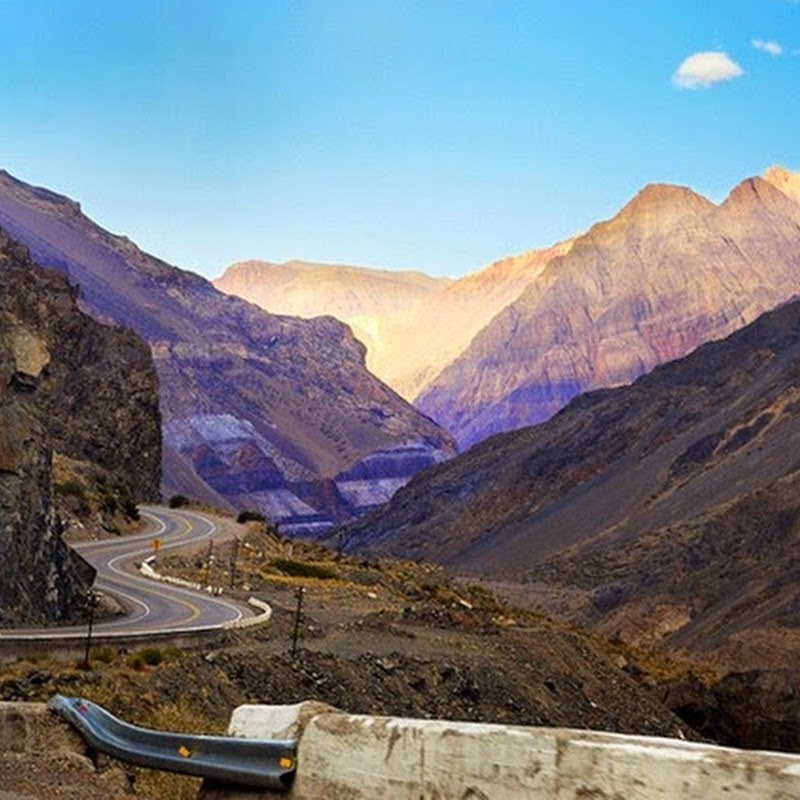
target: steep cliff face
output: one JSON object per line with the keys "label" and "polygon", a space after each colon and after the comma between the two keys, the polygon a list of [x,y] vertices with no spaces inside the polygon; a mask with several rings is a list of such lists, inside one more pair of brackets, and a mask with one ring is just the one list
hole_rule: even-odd
{"label": "steep cliff face", "polygon": [[494,433],[545,420],[584,390],[627,383],[661,363],[683,356],[704,342],[725,336],[800,291],[800,205],[792,195],[790,173],[772,170],[772,182],[756,178],[741,183],[719,207],[687,189],[670,186],[648,186],[612,220],[597,225],[574,242],[569,252],[551,261],[538,279],[476,336],[462,355],[446,368],[416,401],[419,408],[450,429],[464,448]]}
{"label": "steep cliff face", "polygon": [[303,320],[269,314],[249,303],[220,293],[207,281],[143,253],[127,239],[110,234],[84,216],[75,202],[0,174],[0,223],[30,247],[38,262],[64,270],[80,288],[81,305],[97,318],[132,328],[150,343],[159,375],[164,436],[164,493],[183,493],[223,507],[257,507],[281,521],[351,515],[359,511],[331,491],[330,480],[372,452],[413,444],[426,448],[431,462],[454,449],[451,437],[366,371],[363,347],[344,325],[330,318]]}
{"label": "steep cliff face", "polygon": [[4,573],[0,582],[0,625],[41,623],[74,619],[83,607],[85,591],[93,578],[93,570],[69,550],[60,538],[61,526],[54,508],[52,492],[52,455],[56,452],[101,466],[112,481],[128,486],[134,499],[142,501],[157,499],[160,474],[160,434],[156,375],[147,346],[131,332],[107,328],[81,313],[76,307],[76,293],[62,274],[41,269],[30,260],[27,250],[0,230],[0,564]]}
{"label": "steep cliff face", "polygon": [[20,374],[12,351],[7,342],[7,332],[4,319],[0,324],[0,334],[5,342],[0,347],[0,378],[3,382],[3,392],[0,403],[0,562],[3,566],[0,584],[0,627],[70,620],[77,617],[84,606],[84,596],[94,577],[93,570],[67,547],[60,537],[60,525],[53,506],[51,486],[51,452],[46,431],[39,421],[39,411],[31,395],[35,392],[31,378],[25,373]]}

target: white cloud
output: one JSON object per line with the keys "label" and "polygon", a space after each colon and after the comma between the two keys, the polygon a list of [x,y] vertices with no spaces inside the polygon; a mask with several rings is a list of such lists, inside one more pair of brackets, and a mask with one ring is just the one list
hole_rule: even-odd
{"label": "white cloud", "polygon": [[775,57],[782,55],[784,51],[783,46],[776,42],[772,41],[767,41],[759,39],[755,39],[750,42],[754,48],[767,53]]}
{"label": "white cloud", "polygon": [[680,88],[693,89],[707,88],[717,83],[741,76],[745,71],[725,53],[720,51],[709,51],[696,53],[686,58],[681,64],[672,77],[673,83]]}

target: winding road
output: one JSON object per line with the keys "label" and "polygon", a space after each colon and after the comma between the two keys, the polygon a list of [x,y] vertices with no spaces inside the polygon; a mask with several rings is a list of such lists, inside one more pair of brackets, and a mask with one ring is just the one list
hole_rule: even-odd
{"label": "winding road", "polygon": [[[217,527],[212,520],[197,512],[148,506],[140,509],[143,517],[151,522],[152,530],[144,534],[75,545],[75,549],[98,570],[95,588],[117,598],[128,612],[125,616],[95,623],[94,630],[96,637],[124,637],[171,633],[177,634],[226,627],[255,614],[251,607],[227,598],[218,597],[199,591],[155,581],[137,574],[137,564],[153,554],[153,540],[158,539],[160,543],[159,553],[208,541],[218,535]],[[86,637],[86,625],[46,629],[18,629],[0,632],[0,642],[7,639],[41,640]]]}

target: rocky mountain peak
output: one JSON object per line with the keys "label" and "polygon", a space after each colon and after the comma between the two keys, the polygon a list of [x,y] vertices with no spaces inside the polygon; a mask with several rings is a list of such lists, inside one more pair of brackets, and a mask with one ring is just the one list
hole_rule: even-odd
{"label": "rocky mountain peak", "polygon": [[[797,198],[792,196],[792,185],[791,180],[784,183],[782,187],[769,180],[756,176],[743,181],[733,189],[720,208],[737,219],[748,220],[755,216],[761,216],[767,213],[776,212],[788,217],[794,217],[798,216]],[[800,190],[800,183],[798,183],[797,189]]]}
{"label": "rocky mountain peak", "polygon": [[656,226],[663,227],[682,217],[695,213],[704,213],[714,208],[714,204],[710,201],[687,187],[668,184],[655,183],[645,186],[616,216],[611,222],[623,225],[652,228]]}
{"label": "rocky mountain peak", "polygon": [[764,180],[772,185],[800,204],[800,173],[790,171],[779,165],[775,165],[767,169],[762,176]]}

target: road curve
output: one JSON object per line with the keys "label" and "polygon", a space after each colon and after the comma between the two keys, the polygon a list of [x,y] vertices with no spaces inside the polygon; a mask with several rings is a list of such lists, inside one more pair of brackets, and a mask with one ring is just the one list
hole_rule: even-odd
{"label": "road curve", "polygon": [[[142,516],[151,522],[153,530],[143,534],[75,545],[75,549],[97,569],[96,589],[116,597],[127,610],[126,616],[95,623],[94,630],[97,636],[145,636],[149,634],[182,633],[219,628],[254,614],[252,608],[227,598],[215,597],[203,592],[154,581],[138,574],[137,564],[153,554],[153,540],[157,538],[160,543],[159,553],[208,541],[218,532],[212,520],[197,512],[148,506],[140,509]],[[86,626],[62,627],[46,629],[18,629],[1,632],[0,639],[56,639],[86,636]]]}

